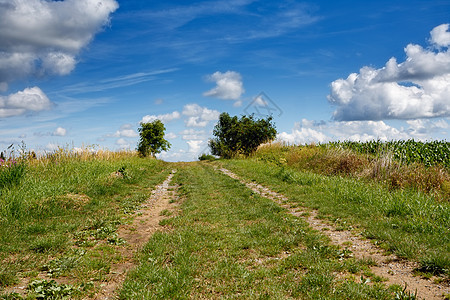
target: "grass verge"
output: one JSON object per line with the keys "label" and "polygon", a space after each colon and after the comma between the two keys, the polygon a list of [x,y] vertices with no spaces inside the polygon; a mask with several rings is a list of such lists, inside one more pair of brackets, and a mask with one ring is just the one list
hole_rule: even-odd
{"label": "grass verge", "polygon": [[[27,161],[26,171],[22,174],[20,182],[2,187],[0,203],[0,293],[11,285],[32,283],[27,287],[30,298],[37,290],[48,289],[60,289],[62,293],[70,290],[70,298],[76,298],[94,292],[110,271],[110,264],[122,260],[117,249],[125,242],[117,237],[116,230],[119,224],[127,221],[129,215],[144,201],[149,198],[152,188],[162,182],[169,172],[165,163],[152,159],[142,159],[131,153],[94,155],[76,155],[60,152],[42,159]],[[69,286],[55,284],[60,281],[71,285]],[[3,297],[9,297],[4,293]]]}
{"label": "grass verge", "polygon": [[318,210],[321,215],[335,222],[337,226],[356,227],[368,238],[374,239],[377,244],[389,251],[396,253],[398,256],[420,262],[422,271],[427,271],[437,275],[443,275],[448,279],[450,272],[450,237],[449,233],[450,223],[450,203],[438,201],[431,195],[411,190],[390,190],[382,185],[338,176],[325,176],[296,170],[280,164],[269,163],[253,159],[247,160],[231,160],[222,162],[225,166],[248,180],[253,180],[287,196],[291,200],[303,206]]}

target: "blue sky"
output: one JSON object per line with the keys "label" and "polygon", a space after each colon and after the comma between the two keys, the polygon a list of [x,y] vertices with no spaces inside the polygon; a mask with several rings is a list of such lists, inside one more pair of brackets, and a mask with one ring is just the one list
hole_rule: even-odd
{"label": "blue sky", "polygon": [[220,113],[225,112],[235,115],[254,113],[258,116],[273,115],[278,132],[278,139],[293,144],[301,144],[337,140],[404,139],[413,138],[417,140],[449,139],[450,113],[450,1],[257,1],[253,0],[205,1],[70,0],[59,1],[37,0],[0,0],[0,150],[23,141],[28,149],[41,152],[52,151],[59,147],[79,148],[95,145],[95,149],[136,149],[139,123],[160,119],[165,123],[167,138],[173,146],[159,157],[168,161],[195,160],[200,153],[207,152],[207,142]]}

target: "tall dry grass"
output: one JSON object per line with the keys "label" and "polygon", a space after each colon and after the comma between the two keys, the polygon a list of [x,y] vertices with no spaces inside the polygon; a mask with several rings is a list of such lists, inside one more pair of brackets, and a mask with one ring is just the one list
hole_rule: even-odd
{"label": "tall dry grass", "polygon": [[40,165],[46,165],[50,163],[58,163],[72,161],[91,161],[96,160],[107,161],[118,160],[127,158],[132,157],[137,157],[138,155],[137,151],[127,150],[113,151],[102,149],[96,149],[92,145],[87,147],[79,148],[72,148],[58,147],[58,149],[54,151],[48,152],[44,152],[37,155],[33,152],[28,152],[23,156],[28,163],[33,166]]}
{"label": "tall dry grass", "polygon": [[395,159],[392,153],[386,151],[375,156],[367,154],[361,154],[351,150],[340,147],[330,147],[326,145],[314,145],[292,146],[276,143],[262,146],[257,151],[254,156],[256,159],[286,165],[301,170],[332,176],[349,176],[355,178],[377,181],[385,184],[392,189],[399,189],[408,188],[417,190],[422,192],[435,194],[439,199],[450,200],[450,174],[444,167],[438,166],[427,167],[419,163],[407,164]]}

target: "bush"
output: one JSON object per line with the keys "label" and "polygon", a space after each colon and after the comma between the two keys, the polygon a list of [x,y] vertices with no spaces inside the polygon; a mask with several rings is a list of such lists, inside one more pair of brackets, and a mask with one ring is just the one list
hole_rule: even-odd
{"label": "bush", "polygon": [[267,117],[266,119],[255,119],[253,115],[247,116],[242,116],[240,119],[236,116],[232,117],[227,113],[222,113],[219,118],[219,121],[214,128],[213,135],[217,138],[209,140],[209,144],[212,154],[225,158],[230,158],[241,154],[242,155],[248,156],[256,151],[261,144],[269,142],[275,139],[277,133],[271,117]]}
{"label": "bush", "polygon": [[216,160],[216,157],[212,155],[208,154],[203,154],[201,155],[197,158],[201,161],[212,161]]}

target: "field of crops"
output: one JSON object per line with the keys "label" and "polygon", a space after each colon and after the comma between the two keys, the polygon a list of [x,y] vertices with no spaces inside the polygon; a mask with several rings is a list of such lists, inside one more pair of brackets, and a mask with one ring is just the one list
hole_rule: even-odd
{"label": "field of crops", "polygon": [[450,142],[444,141],[437,141],[423,142],[412,140],[404,140],[384,142],[378,140],[363,142],[354,142],[350,141],[336,142],[331,142],[327,145],[334,147],[340,147],[353,150],[360,153],[378,156],[389,153],[393,155],[393,157],[403,163],[409,164],[414,163],[421,163],[428,167],[437,165],[441,165],[448,169],[450,168]]}

